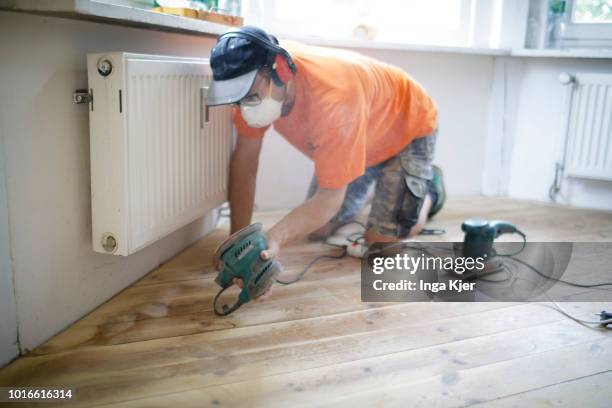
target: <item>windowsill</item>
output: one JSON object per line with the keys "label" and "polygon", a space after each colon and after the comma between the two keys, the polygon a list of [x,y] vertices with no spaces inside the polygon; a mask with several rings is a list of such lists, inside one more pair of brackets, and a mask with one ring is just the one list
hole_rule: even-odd
{"label": "windowsill", "polygon": [[584,48],[582,49],[576,48],[574,49],[513,49],[511,53],[512,56],[521,57],[552,58],[574,58],[597,59],[612,59],[612,49],[598,48]]}
{"label": "windowsill", "polygon": [[515,49],[483,48],[452,46],[390,43],[368,40],[334,40],[315,37],[290,37],[289,39],[315,45],[346,48],[365,49],[393,50],[413,52],[442,53],[473,55],[492,56],[530,57],[539,58],[572,58],[595,59],[612,59],[612,49],[598,49],[594,48],[576,49]]}
{"label": "windowsill", "polygon": [[53,1],[43,0],[11,0],[0,2],[0,9],[83,20],[87,20],[112,24],[175,32],[183,32],[201,35],[220,35],[232,27],[224,25],[201,20],[159,13],[155,11],[126,6],[117,5],[91,0],[57,0]]}
{"label": "windowsill", "polygon": [[439,53],[463,54],[493,56],[501,56],[510,55],[510,51],[506,49],[483,48],[456,46],[432,45],[413,44],[384,42],[372,40],[356,40],[350,39],[344,40],[326,39],[318,37],[283,37],[284,38],[309,44],[322,46],[348,48],[365,49],[392,50],[418,52]]}

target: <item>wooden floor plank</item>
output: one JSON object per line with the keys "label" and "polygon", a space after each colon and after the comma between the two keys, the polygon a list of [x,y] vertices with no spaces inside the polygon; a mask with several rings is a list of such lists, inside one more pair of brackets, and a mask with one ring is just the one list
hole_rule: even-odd
{"label": "wooden floor plank", "polygon": [[547,386],[530,391],[477,404],[471,405],[472,407],[503,408],[520,408],[524,407],[539,408],[573,408],[577,407],[600,408],[609,408],[612,404],[612,389],[609,384],[612,384],[612,370],[601,373],[594,374],[562,382],[551,386]]}

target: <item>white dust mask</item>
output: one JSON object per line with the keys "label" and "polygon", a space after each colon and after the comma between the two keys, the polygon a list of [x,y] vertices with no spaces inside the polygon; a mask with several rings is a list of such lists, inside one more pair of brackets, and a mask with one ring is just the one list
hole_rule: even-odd
{"label": "white dust mask", "polygon": [[260,128],[265,127],[271,124],[276,120],[281,117],[283,103],[272,98],[271,96],[272,82],[270,85],[268,96],[262,99],[261,102],[256,105],[250,105],[240,104],[241,113],[244,119],[251,128]]}

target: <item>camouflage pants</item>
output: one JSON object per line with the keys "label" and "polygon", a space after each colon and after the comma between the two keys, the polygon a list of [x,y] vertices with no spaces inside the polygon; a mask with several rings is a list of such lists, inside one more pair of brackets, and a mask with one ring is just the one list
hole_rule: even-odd
{"label": "camouflage pants", "polygon": [[[431,186],[431,180],[433,176],[432,164],[437,136],[437,130],[430,135],[413,140],[410,144],[395,156],[379,164],[368,168],[363,175],[353,181],[348,185],[344,200],[340,210],[331,221],[339,223],[346,223],[353,219],[365,203],[369,188],[375,184],[375,191],[371,209],[368,219],[367,228],[383,235],[401,238],[406,237],[416,223],[426,195],[430,192],[435,203],[435,193]],[[314,177],[309,190],[309,197],[316,191],[316,180]]]}

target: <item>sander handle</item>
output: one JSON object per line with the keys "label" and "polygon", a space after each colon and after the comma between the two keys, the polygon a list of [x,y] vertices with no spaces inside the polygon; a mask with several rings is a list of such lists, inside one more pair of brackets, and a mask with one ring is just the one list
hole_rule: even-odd
{"label": "sander handle", "polygon": [[495,220],[489,222],[489,227],[494,230],[494,237],[496,238],[503,234],[512,233],[517,233],[518,231],[515,225],[511,223],[506,221]]}

